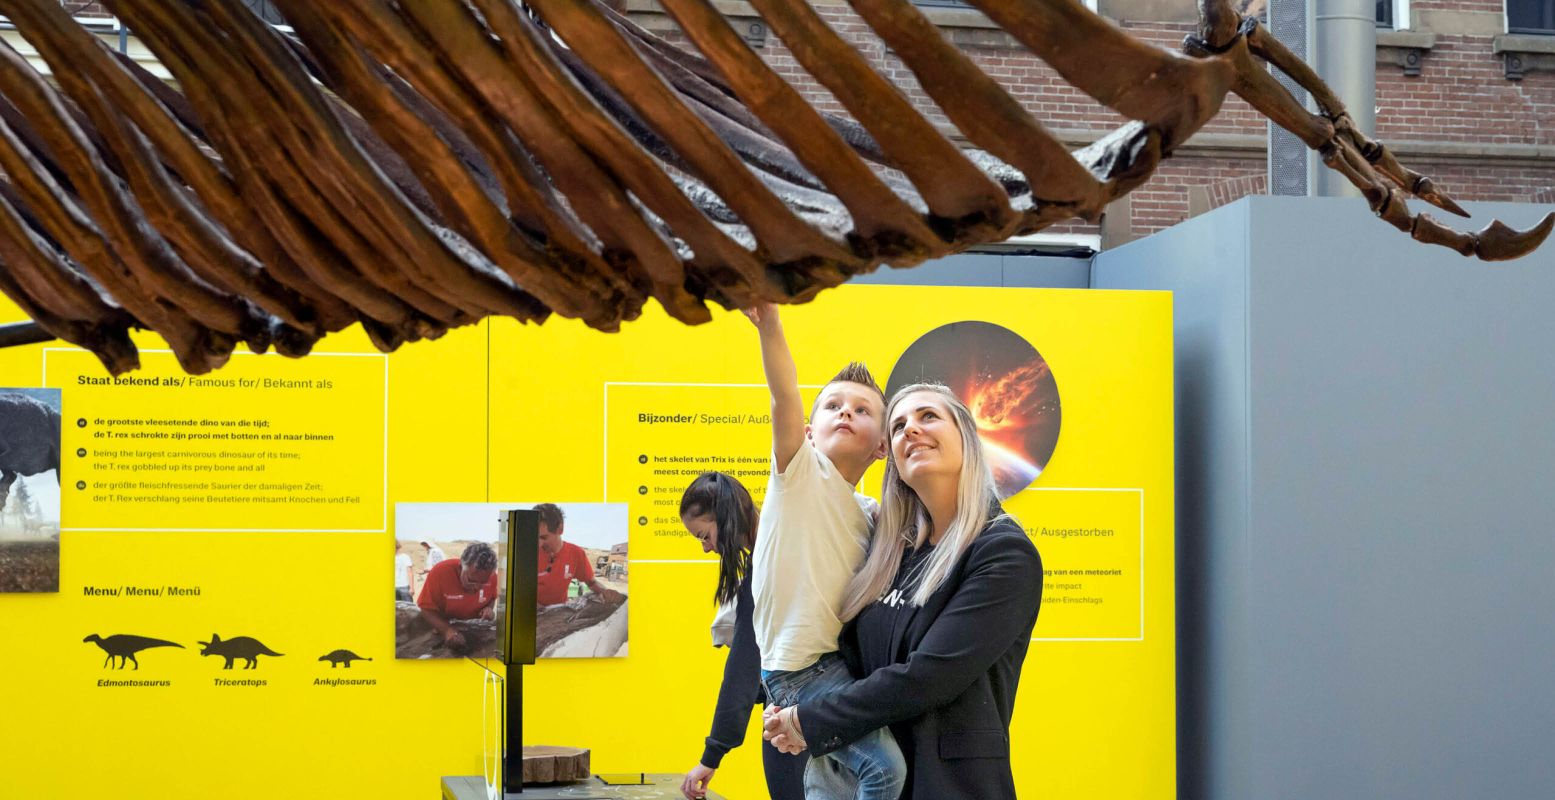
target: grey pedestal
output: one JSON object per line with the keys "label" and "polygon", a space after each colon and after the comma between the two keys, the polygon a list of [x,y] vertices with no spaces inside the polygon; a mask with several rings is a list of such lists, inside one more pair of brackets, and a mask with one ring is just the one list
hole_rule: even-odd
{"label": "grey pedestal", "polygon": [[[597,776],[589,781],[550,787],[526,787],[522,793],[508,793],[504,800],[683,800],[679,787],[684,776],[679,774],[647,773],[626,775]],[[482,778],[474,776],[443,777],[442,792],[443,800],[486,800],[488,791]],[[720,795],[710,792],[706,795],[707,800],[726,800]],[[633,780],[643,781],[640,783],[627,783]]]}
{"label": "grey pedestal", "polygon": [[[1555,713],[1555,628],[1548,623],[1555,604],[1555,491],[1555,242],[1523,260],[1491,265],[1417,243],[1373,217],[1360,199],[1251,197],[1097,257],[1094,286],[1174,291],[1178,448],[1179,796],[1204,799],[1549,797],[1555,778],[1549,740]],[[1451,222],[1474,231],[1496,216],[1519,228],[1538,220],[1548,205],[1469,203],[1475,219]]]}

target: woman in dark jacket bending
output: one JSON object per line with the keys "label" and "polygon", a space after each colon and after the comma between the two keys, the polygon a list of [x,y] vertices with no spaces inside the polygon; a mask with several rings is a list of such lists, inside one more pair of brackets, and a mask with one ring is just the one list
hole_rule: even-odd
{"label": "woman in dark jacket bending", "polygon": [[[704,472],[684,491],[679,510],[683,526],[700,541],[705,552],[717,552],[720,560],[719,583],[714,597],[720,605],[735,604],[735,624],[710,732],[700,762],[684,777],[681,790],[686,800],[698,800],[705,796],[712,778],[728,751],[742,744],[754,705],[767,702],[760,681],[760,656],[752,620],[754,602],[750,585],[750,561],[757,525],[757,513],[747,489],[732,477],[718,472]],[[804,800],[803,775],[808,756],[783,754],[765,742],[762,747],[763,767],[770,797],[774,800]]]}
{"label": "woman in dark jacket bending", "polygon": [[866,563],[849,589],[840,647],[858,681],[818,700],[774,712],[767,720],[765,736],[785,752],[825,754],[882,725],[890,725],[908,763],[909,773],[903,800],[1001,800],[1016,797],[1010,763],[1009,729],[1022,664],[1039,611],[1043,575],[1039,553],[1019,525],[1002,511],[972,417],[964,405],[944,386],[920,383],[898,391],[885,414],[891,450],[884,480],[881,514]]}

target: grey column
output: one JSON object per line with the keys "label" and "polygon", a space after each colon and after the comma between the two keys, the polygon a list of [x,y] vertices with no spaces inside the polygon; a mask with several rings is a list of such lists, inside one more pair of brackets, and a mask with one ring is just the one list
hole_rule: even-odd
{"label": "grey column", "polygon": [[[1369,136],[1375,134],[1375,64],[1376,42],[1375,3],[1371,0],[1313,0],[1315,11],[1315,57],[1313,65],[1320,76],[1336,93],[1358,128]],[[1360,192],[1339,174],[1327,168],[1315,154],[1309,161],[1312,170],[1310,184],[1312,194],[1320,196],[1360,196]]]}

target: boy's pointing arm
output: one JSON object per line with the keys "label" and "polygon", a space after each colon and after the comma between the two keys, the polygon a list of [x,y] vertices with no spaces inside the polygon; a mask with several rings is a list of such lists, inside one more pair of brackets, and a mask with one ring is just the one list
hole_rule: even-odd
{"label": "boy's pointing arm", "polygon": [[774,467],[779,474],[784,473],[804,440],[804,412],[798,384],[796,367],[782,328],[776,305],[765,304],[745,311],[758,330],[764,370],[772,400],[772,420]]}

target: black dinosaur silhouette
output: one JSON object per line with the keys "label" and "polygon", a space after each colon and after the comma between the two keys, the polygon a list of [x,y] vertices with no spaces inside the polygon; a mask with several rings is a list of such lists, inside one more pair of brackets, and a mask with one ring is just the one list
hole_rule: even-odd
{"label": "black dinosaur silhouette", "polygon": [[246,662],[244,669],[257,669],[257,655],[284,656],[284,654],[273,651],[253,637],[242,636],[223,641],[217,634],[213,634],[209,642],[198,642],[202,647],[201,656],[216,655],[225,658],[224,669],[232,669],[235,658],[242,658]]}
{"label": "black dinosaur silhouette", "polygon": [[337,649],[319,658],[318,661],[330,661],[332,669],[339,665],[343,664],[346,668],[350,668],[352,660],[362,660],[371,661],[374,659],[359,656],[349,650],[341,649]]}
{"label": "black dinosaur silhouette", "polygon": [[55,470],[57,480],[60,458],[60,413],[44,402],[22,394],[7,392],[0,394],[0,511],[6,506],[11,487],[18,478]]}
{"label": "black dinosaur silhouette", "polygon": [[84,638],[82,642],[94,642],[108,654],[103,667],[109,667],[115,657],[121,659],[115,669],[122,669],[126,660],[134,664],[138,671],[138,662],[135,657],[136,653],[142,650],[155,647],[174,647],[183,648],[183,646],[174,642],[153,638],[134,635],[116,634],[103,638],[94,633]]}

